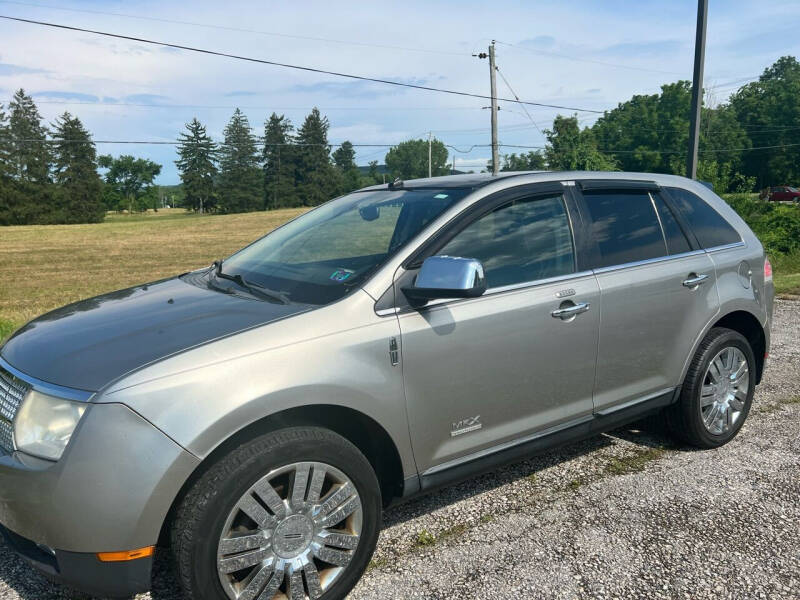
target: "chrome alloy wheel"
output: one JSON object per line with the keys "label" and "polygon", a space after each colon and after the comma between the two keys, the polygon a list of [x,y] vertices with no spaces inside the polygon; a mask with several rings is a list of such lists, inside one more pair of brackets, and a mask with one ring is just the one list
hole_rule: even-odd
{"label": "chrome alloy wheel", "polygon": [[334,467],[319,462],[299,462],[273,470],[261,479],[244,494],[231,511],[222,530],[217,553],[217,569],[223,588],[231,600],[270,600],[274,598],[297,600],[318,598],[333,585],[347,567],[358,545],[363,523],[363,511],[357,489],[346,475]]}
{"label": "chrome alloy wheel", "polygon": [[745,406],[749,389],[749,370],[747,361],[743,352],[736,347],[730,346],[721,350],[710,363],[705,374],[701,391],[700,409],[703,422],[706,429],[713,435],[719,435],[729,432],[740,417]]}

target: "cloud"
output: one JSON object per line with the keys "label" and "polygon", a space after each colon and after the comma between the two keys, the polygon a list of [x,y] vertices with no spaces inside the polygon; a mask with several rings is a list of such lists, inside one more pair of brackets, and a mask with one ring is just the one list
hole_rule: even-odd
{"label": "cloud", "polygon": [[[310,84],[297,84],[289,87],[287,91],[316,95],[325,95],[338,98],[352,98],[373,99],[402,93],[403,88],[366,81],[350,80],[352,81],[326,81]],[[426,85],[430,82],[426,79],[410,78],[404,79],[383,77],[379,79],[383,79],[416,85]]]}
{"label": "cloud", "polygon": [[59,99],[70,100],[75,100],[85,102],[98,102],[99,98],[94,95],[80,93],[76,92],[60,91],[41,91],[33,93],[33,97],[42,97]]}
{"label": "cloud", "polygon": [[517,45],[529,47],[529,48],[544,49],[552,48],[556,44],[556,40],[554,37],[547,35],[541,35],[533,38],[525,39],[519,42]]}
{"label": "cloud", "polygon": [[24,66],[5,63],[0,63],[0,76],[9,76],[25,74],[46,73],[50,71],[44,69],[24,67]]}
{"label": "cloud", "polygon": [[153,104],[158,104],[165,100],[170,98],[167,96],[155,94],[134,94],[132,95],[128,95],[123,97],[123,101],[132,103]]}
{"label": "cloud", "polygon": [[246,90],[235,90],[224,94],[225,97],[237,97],[254,96],[258,95],[258,92]]}

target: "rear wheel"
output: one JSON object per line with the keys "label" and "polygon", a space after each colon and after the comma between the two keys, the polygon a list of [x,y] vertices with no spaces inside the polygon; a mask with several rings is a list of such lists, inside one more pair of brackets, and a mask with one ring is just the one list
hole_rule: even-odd
{"label": "rear wheel", "polygon": [[669,409],[668,414],[671,431],[685,442],[703,448],[713,448],[721,446],[733,439],[741,428],[750,410],[755,387],[755,358],[747,339],[736,331],[723,328],[714,328],[707,335],[700,345],[691,363],[677,404]]}
{"label": "rear wheel", "polygon": [[378,536],[381,508],[379,485],[369,462],[351,443],[335,433],[320,428],[290,428],[265,435],[237,449],[221,460],[196,482],[181,505],[173,529],[173,548],[181,582],[189,598],[200,600],[268,600],[275,598],[332,600],[344,597],[357,582],[372,555]]}

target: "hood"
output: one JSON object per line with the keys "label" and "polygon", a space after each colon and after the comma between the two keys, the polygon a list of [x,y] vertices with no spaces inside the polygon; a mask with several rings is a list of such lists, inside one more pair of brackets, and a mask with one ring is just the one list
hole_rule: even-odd
{"label": "hood", "polygon": [[95,391],[128,372],[178,352],[236,332],[309,310],[309,305],[292,303],[284,305],[211,290],[206,287],[189,283],[179,277],[107,294],[75,303],[50,312],[30,322],[14,334],[1,349],[2,358],[15,368],[40,380],[62,386]]}

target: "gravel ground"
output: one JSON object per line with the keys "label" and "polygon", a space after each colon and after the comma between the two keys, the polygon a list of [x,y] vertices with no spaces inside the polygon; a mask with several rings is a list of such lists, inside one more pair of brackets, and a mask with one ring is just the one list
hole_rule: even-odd
{"label": "gravel ground", "polygon": [[[507,598],[511,597],[584,598],[800,598],[800,304],[796,302],[777,301],[770,362],[764,382],[757,388],[754,408],[739,436],[724,448],[707,452],[678,447],[658,432],[620,430],[493,472],[388,511],[376,556],[351,598]],[[33,572],[0,544],[0,600],[48,600],[74,597]],[[167,560],[158,560],[153,592],[136,600],[180,600]]]}

